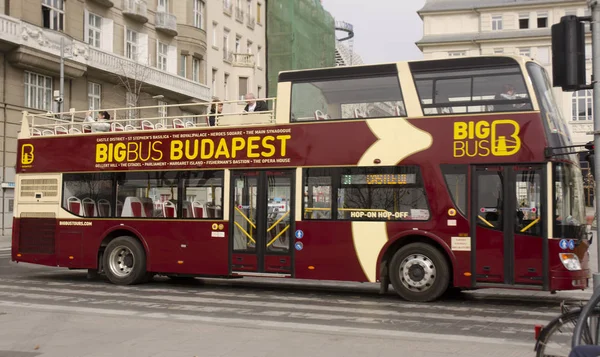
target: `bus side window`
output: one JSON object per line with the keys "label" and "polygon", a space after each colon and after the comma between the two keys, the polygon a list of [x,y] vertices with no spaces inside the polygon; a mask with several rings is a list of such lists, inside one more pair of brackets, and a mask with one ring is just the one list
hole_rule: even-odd
{"label": "bus side window", "polygon": [[304,212],[303,219],[315,219],[317,220],[332,219],[332,184],[331,169],[324,169],[316,168],[314,169],[305,169],[303,177],[304,183]]}
{"label": "bus side window", "polygon": [[468,165],[461,165],[441,164],[441,170],[445,180],[448,191],[456,208],[466,217],[467,215],[467,183]]}

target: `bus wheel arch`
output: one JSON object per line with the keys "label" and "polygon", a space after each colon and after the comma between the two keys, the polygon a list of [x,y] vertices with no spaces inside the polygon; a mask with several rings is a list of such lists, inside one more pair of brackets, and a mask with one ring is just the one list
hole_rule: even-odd
{"label": "bus wheel arch", "polygon": [[106,235],[100,245],[98,252],[98,271],[105,274],[108,279],[113,283],[119,285],[129,285],[142,283],[148,281],[153,276],[148,271],[148,251],[146,243],[139,235],[128,229],[116,229]]}
{"label": "bus wheel arch", "polygon": [[[391,283],[396,293],[406,300],[426,302],[436,300],[449,289],[453,286],[454,265],[451,253],[442,241],[431,237],[413,233],[396,239],[385,249],[380,262],[380,271],[381,293],[386,292],[389,284]],[[409,287],[413,288],[418,285],[408,277],[408,281],[402,281],[400,270],[405,267],[413,269],[416,281],[430,287],[421,292],[411,291]],[[432,274],[430,282],[426,278],[426,274]]]}

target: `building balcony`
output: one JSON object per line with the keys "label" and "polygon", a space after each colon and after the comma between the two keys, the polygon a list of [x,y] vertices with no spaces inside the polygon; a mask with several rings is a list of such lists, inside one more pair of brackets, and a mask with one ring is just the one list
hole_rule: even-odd
{"label": "building balcony", "polygon": [[94,2],[101,5],[109,8],[114,6],[114,1],[110,0],[91,0]]}
{"label": "building balcony", "polygon": [[132,19],[139,22],[144,23],[148,22],[147,7],[147,0],[123,0],[123,15]]}
{"label": "building balcony", "polygon": [[255,64],[254,58],[254,54],[240,53],[232,53],[232,65],[238,67],[248,67],[253,68]]}
{"label": "building balcony", "polygon": [[244,12],[242,8],[236,6],[235,11],[235,18],[238,22],[243,23],[244,21]]}
{"label": "building balcony", "polygon": [[223,0],[223,12],[227,15],[232,16],[233,12],[233,5],[232,0]]}
{"label": "building balcony", "polygon": [[155,25],[156,30],[167,34],[171,36],[178,36],[177,25],[177,20],[175,15],[169,13],[163,12],[156,12]]}
{"label": "building balcony", "polygon": [[157,92],[169,92],[183,100],[191,98],[202,101],[211,101],[210,87],[179,76],[174,73],[164,71],[154,68],[102,49],[91,46],[83,42],[77,41],[59,32],[42,28],[5,15],[0,15],[0,48],[9,52],[8,56],[15,65],[23,68],[30,67],[31,70],[58,73],[59,67],[61,47],[61,38],[63,38],[65,49],[65,74],[70,77],[77,77],[93,69],[115,76],[121,76],[140,80],[147,84],[147,88],[153,88]]}
{"label": "building balcony", "polygon": [[256,21],[255,17],[250,14],[247,14],[247,27],[254,30]]}

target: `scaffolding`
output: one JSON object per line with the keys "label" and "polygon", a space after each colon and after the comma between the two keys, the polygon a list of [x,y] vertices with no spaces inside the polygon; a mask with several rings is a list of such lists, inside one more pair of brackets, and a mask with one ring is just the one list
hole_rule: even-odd
{"label": "scaffolding", "polygon": [[330,67],[335,67],[335,48],[336,44],[334,19],[328,12],[324,10],[319,0],[269,0],[267,4],[267,60],[268,72],[267,85],[268,97],[276,97],[277,91],[278,75],[280,71],[302,69]]}

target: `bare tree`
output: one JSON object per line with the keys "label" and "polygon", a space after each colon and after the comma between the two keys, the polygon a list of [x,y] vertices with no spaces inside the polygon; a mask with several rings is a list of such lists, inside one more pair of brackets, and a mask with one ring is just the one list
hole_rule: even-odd
{"label": "bare tree", "polygon": [[[151,69],[147,63],[148,61],[143,62],[133,61],[117,61],[117,65],[113,74],[117,80],[117,86],[123,88],[126,92],[126,107],[138,107],[139,105],[140,95],[147,85],[147,81],[151,73]],[[126,115],[127,119],[132,119],[139,118],[140,114],[138,110],[129,110]],[[138,53],[134,58],[140,58],[141,54]]]}

